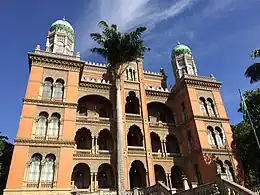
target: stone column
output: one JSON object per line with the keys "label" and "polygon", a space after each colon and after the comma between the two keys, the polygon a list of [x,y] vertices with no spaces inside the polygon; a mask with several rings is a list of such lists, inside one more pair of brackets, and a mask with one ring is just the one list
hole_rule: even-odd
{"label": "stone column", "polygon": [[95,136],[93,136],[92,139],[92,145],[91,150],[92,152],[90,153],[94,153],[95,143]]}
{"label": "stone column", "polygon": [[97,173],[95,171],[94,176],[94,191],[97,191],[98,189],[98,184],[97,177]]}
{"label": "stone column", "polygon": [[161,143],[161,148],[162,156],[165,156],[164,144],[164,140],[162,140]]}
{"label": "stone column", "polygon": [[169,179],[168,175],[170,174],[166,173],[165,175],[166,179],[166,184],[170,189]]}
{"label": "stone column", "polygon": [[90,191],[93,192],[94,190],[94,182],[93,177],[94,173],[92,171],[90,174]]}
{"label": "stone column", "polygon": [[172,189],[172,183],[171,178],[171,174],[168,174],[169,184],[170,189]]}
{"label": "stone column", "polygon": [[166,156],[167,150],[166,145],[166,141],[164,139],[163,143],[164,149],[165,154],[164,152],[165,156]]}

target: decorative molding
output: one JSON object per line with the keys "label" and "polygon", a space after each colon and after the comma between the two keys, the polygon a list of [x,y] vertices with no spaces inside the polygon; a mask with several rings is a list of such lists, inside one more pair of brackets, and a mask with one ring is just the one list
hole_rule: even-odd
{"label": "decorative molding", "polygon": [[229,122],[229,118],[216,117],[204,116],[198,115],[194,115],[194,119],[201,119],[209,121],[213,122],[211,121],[218,122]]}
{"label": "decorative molding", "polygon": [[49,52],[42,51],[39,51],[35,52],[29,52],[28,55],[30,66],[33,64],[38,66],[54,68],[66,70],[81,71],[83,68],[85,62],[78,59],[73,56],[69,56],[60,54],[56,54]]}
{"label": "decorative molding", "polygon": [[142,121],[141,115],[139,114],[134,114],[126,113],[126,120],[129,121]]}
{"label": "decorative molding", "polygon": [[45,147],[43,146],[54,147],[74,147],[75,143],[74,141],[62,140],[43,140],[39,139],[25,138],[16,138],[14,141],[15,145],[21,145],[38,146]]}
{"label": "decorative molding", "polygon": [[110,90],[112,86],[111,84],[103,83],[92,82],[80,81],[79,86],[81,88],[91,88],[105,90]]}
{"label": "decorative molding", "polygon": [[35,105],[48,106],[60,107],[71,108],[77,108],[78,103],[72,103],[60,101],[56,101],[44,100],[32,99],[24,98],[23,101],[23,103]]}
{"label": "decorative molding", "polygon": [[230,150],[223,148],[218,149],[216,148],[202,148],[202,153],[219,154],[217,155],[228,155],[230,154],[228,153],[233,154],[232,151],[233,150],[228,149]]}
{"label": "decorative molding", "polygon": [[76,116],[76,123],[81,123],[96,124],[102,125],[107,124],[111,124],[115,122],[115,119],[113,118],[105,118],[95,117],[97,118],[92,117],[88,117]]}
{"label": "decorative molding", "polygon": [[170,96],[170,92],[166,91],[158,91],[147,89],[146,90],[146,95],[149,96],[157,96],[167,98],[171,97]]}

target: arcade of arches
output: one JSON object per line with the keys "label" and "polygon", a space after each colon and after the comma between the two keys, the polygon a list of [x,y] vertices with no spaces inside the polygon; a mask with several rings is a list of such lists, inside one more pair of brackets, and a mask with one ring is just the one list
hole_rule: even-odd
{"label": "arcade of arches", "polygon": [[[74,186],[78,189],[89,189],[93,191],[104,188],[109,189],[115,189],[115,179],[114,172],[110,164],[105,163],[100,165],[97,172],[91,172],[90,166],[84,163],[78,163],[74,168],[71,176],[71,180]],[[156,164],[154,165],[155,177],[156,181],[162,181],[164,184],[172,188],[182,189],[182,176],[183,174],[179,166],[173,166],[171,169],[171,173],[166,174],[164,168],[160,165]],[[138,160],[136,160],[131,163],[130,171],[129,169],[129,174],[130,190],[136,187],[140,188],[147,187],[147,172],[143,163]]]}

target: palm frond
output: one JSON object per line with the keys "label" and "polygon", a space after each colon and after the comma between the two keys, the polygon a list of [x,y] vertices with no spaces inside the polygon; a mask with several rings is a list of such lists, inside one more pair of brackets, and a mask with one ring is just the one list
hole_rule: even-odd
{"label": "palm frond", "polygon": [[254,83],[260,81],[260,63],[255,63],[253,64],[247,68],[247,70],[245,72],[245,76],[250,78],[250,83]]}
{"label": "palm frond", "polygon": [[256,49],[249,55],[253,58],[260,57],[260,49]]}
{"label": "palm frond", "polygon": [[113,24],[111,25],[111,29],[113,29],[115,31],[117,31],[117,25]]}
{"label": "palm frond", "polygon": [[104,44],[104,43],[106,40],[107,39],[100,34],[98,33],[92,33],[91,32],[90,37],[99,44]]}
{"label": "palm frond", "polygon": [[109,25],[106,23],[108,22],[106,22],[102,20],[103,21],[101,21],[98,23],[99,27],[103,29],[103,30],[108,29],[109,29]]}
{"label": "palm frond", "polygon": [[95,47],[90,50],[90,51],[94,53],[96,53],[100,55],[105,58],[107,58],[108,53],[106,49],[102,48],[99,48]]}

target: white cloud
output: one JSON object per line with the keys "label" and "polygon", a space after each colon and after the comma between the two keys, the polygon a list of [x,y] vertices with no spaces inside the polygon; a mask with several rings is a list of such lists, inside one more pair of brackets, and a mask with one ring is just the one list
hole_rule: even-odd
{"label": "white cloud", "polygon": [[[89,51],[89,49],[94,45],[89,36],[90,33],[99,31],[97,24],[100,20],[104,20],[111,24],[113,23],[118,25],[119,29],[122,31],[127,31],[135,27],[141,25],[147,25],[150,31],[153,28],[159,23],[164,20],[175,17],[181,13],[189,7],[196,0],[174,0],[166,1],[162,2],[162,0],[90,0],[85,9],[85,13],[80,17],[78,22],[75,27],[76,31],[76,36],[77,48],[80,52],[84,53]],[[167,6],[160,6],[167,2]]]}

